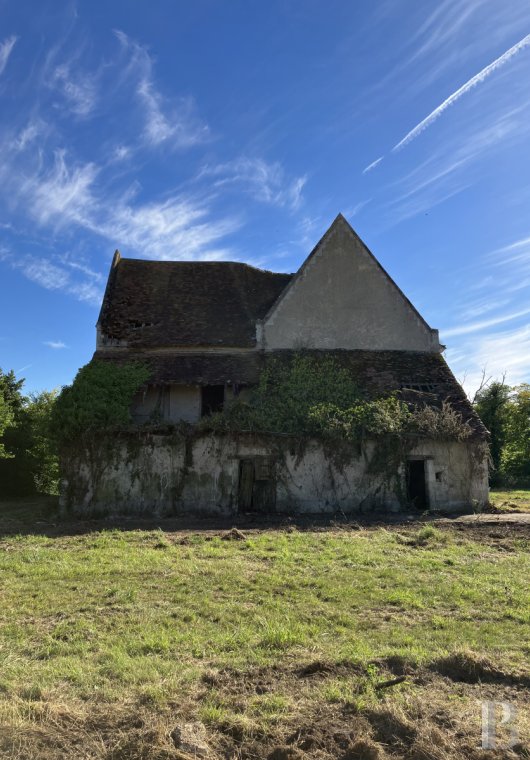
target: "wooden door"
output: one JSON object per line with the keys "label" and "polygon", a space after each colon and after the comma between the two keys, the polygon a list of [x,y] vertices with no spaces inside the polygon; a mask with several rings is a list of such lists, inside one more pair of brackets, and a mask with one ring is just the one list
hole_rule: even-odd
{"label": "wooden door", "polygon": [[238,506],[239,511],[250,511],[252,508],[252,499],[255,475],[254,470],[254,464],[252,460],[241,460],[239,470],[239,483]]}

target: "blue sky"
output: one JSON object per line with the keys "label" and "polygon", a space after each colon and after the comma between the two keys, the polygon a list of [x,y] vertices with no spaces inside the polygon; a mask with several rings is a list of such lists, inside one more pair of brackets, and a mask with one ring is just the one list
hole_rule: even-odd
{"label": "blue sky", "polygon": [[0,0],[0,366],[25,376],[28,391],[68,384],[95,349],[95,322],[114,248],[125,256],[158,259],[235,259],[278,271],[295,271],[340,210],[447,345],[446,359],[470,392],[483,371],[515,383],[530,379],[530,4],[521,0],[340,0],[237,0],[62,2]]}

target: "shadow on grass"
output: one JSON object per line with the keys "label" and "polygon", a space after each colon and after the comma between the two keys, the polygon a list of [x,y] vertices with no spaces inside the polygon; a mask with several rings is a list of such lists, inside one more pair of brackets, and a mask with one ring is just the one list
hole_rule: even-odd
{"label": "shadow on grass", "polygon": [[226,516],[207,517],[189,515],[167,516],[145,515],[119,515],[104,518],[61,515],[58,508],[58,498],[49,496],[33,496],[0,500],[0,538],[18,535],[70,536],[110,530],[161,530],[166,532],[227,531],[236,526],[239,530],[319,531],[343,529],[348,530],[372,528],[393,525],[398,526],[431,521],[441,516],[427,513],[393,513],[382,511],[373,511],[351,516],[340,512],[323,515],[299,515],[244,513]]}
{"label": "shadow on grass", "polygon": [[297,515],[277,514],[241,513],[233,515],[205,516],[187,514],[162,516],[145,514],[135,515],[117,515],[110,517],[85,517],[59,514],[58,496],[38,496],[0,499],[0,539],[18,535],[37,535],[50,537],[82,535],[110,530],[129,531],[140,530],[144,531],[161,530],[168,533],[221,532],[228,538],[232,528],[247,531],[277,530],[282,532],[301,531],[327,531],[387,528],[413,528],[436,520],[439,527],[450,527],[470,534],[475,532],[487,535],[493,526],[504,534],[530,534],[530,521],[523,520],[529,515],[522,515],[520,520],[514,520],[515,515],[473,515],[409,512],[392,513],[387,511],[374,510],[349,516],[339,511],[334,513]]}

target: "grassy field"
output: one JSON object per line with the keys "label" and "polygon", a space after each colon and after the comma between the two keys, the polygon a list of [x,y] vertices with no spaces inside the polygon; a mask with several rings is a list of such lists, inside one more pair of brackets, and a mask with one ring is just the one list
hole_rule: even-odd
{"label": "grassy field", "polygon": [[[195,756],[205,741],[213,758],[413,758],[420,760],[448,758],[530,757],[530,586],[530,531],[528,526],[468,526],[448,522],[370,527],[349,525],[321,528],[285,525],[263,530],[173,530],[169,524],[157,529],[106,529],[104,523],[58,525],[43,510],[33,531],[28,527],[37,506],[30,504],[21,514],[20,533],[13,535],[13,504],[0,521],[0,756],[14,758],[57,758],[156,759]],[[480,749],[481,700],[511,701],[518,709],[519,746],[498,754]],[[191,723],[189,753],[172,729]]]}
{"label": "grassy field", "polygon": [[511,512],[530,512],[530,490],[518,490],[514,489],[506,490],[495,489],[490,492],[490,501],[492,505],[502,511]]}

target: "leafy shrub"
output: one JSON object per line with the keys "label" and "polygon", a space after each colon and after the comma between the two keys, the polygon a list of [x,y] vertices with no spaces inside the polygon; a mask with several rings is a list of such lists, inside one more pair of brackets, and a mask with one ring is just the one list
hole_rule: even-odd
{"label": "leafy shrub", "polygon": [[134,395],[149,377],[149,369],[143,365],[135,362],[119,365],[110,362],[94,361],[79,370],[72,385],[63,388],[55,404],[52,419],[52,433],[61,446],[84,437],[126,426],[131,423],[130,406]]}
{"label": "leafy shrub", "polygon": [[309,410],[309,418],[313,424],[313,429],[321,434],[344,438],[356,441],[368,435],[376,436],[403,433],[411,414],[406,405],[394,397],[391,396],[370,401],[358,400],[356,404],[346,409],[341,409],[334,405],[328,404],[317,404]]}
{"label": "leafy shrub", "polygon": [[348,371],[330,357],[313,357],[298,353],[289,362],[273,357],[268,361],[257,386],[250,395],[248,401],[237,399],[226,407],[223,412],[204,419],[201,424],[208,429],[225,430],[247,430],[290,434],[294,435],[314,432],[314,424],[311,417],[311,409],[317,404],[332,404],[342,409],[353,405],[359,398],[359,392]]}
{"label": "leafy shrub", "polygon": [[468,423],[463,421],[461,415],[448,403],[444,401],[440,409],[426,406],[415,409],[409,419],[408,432],[418,434],[427,437],[444,440],[464,440],[470,437],[472,433],[472,429]]}
{"label": "leafy shrub", "polygon": [[293,435],[313,435],[349,441],[359,441],[368,436],[403,440],[424,437],[440,439],[465,440],[472,432],[471,428],[449,404],[443,403],[441,408],[422,407],[411,409],[394,395],[370,400],[363,398],[349,371],[332,358],[308,356],[302,353],[287,361],[274,358],[269,360],[257,387],[246,400],[236,399],[221,412],[203,419],[200,424],[203,428],[219,431],[248,431],[281,433]]}

